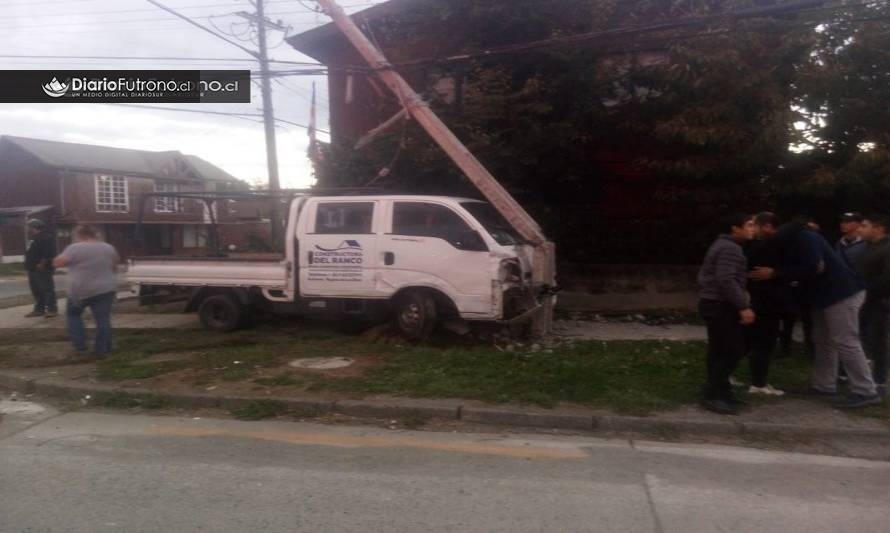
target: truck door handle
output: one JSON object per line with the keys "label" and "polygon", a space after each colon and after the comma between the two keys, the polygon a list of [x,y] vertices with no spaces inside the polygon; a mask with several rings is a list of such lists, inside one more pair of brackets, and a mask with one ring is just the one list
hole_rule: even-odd
{"label": "truck door handle", "polygon": [[309,251],[308,254],[308,262],[309,264],[313,264],[314,260],[314,255],[312,251]]}
{"label": "truck door handle", "polygon": [[395,256],[393,252],[385,252],[384,255],[384,261],[385,265],[390,266],[394,264],[395,260]]}

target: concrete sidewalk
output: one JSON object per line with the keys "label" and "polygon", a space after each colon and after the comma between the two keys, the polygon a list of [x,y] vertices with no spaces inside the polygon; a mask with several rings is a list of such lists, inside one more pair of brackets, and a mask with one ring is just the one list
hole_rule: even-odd
{"label": "concrete sidewalk", "polygon": [[[114,314],[112,319],[114,328],[139,329],[196,328],[201,327],[196,314]],[[28,318],[24,317],[33,309],[31,305],[22,306],[0,309],[0,330],[21,329],[34,329],[41,330],[65,328],[64,311],[67,299],[62,299],[57,302],[61,313],[55,318]],[[117,297],[121,300],[134,297],[131,292],[120,292]],[[94,328],[95,326],[88,312],[84,316],[88,328]]]}

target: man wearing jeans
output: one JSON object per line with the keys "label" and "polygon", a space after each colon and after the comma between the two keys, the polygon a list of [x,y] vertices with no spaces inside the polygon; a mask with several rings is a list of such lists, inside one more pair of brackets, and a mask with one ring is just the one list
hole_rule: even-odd
{"label": "man wearing jeans", "polygon": [[837,392],[838,362],[842,363],[847,373],[850,390],[848,397],[838,407],[857,408],[881,403],[860,339],[859,313],[865,299],[865,284],[833,249],[823,237],[802,225],[782,227],[776,238],[785,239],[789,262],[779,268],[760,267],[753,270],[751,277],[756,280],[774,279],[799,282],[800,297],[803,304],[810,306],[813,320],[813,339],[815,347],[814,367],[812,385],[805,394],[816,396],[835,397]]}
{"label": "man wearing jeans", "polygon": [[87,350],[86,335],[82,314],[85,308],[89,308],[96,323],[95,345],[93,355],[99,358],[105,357],[110,353],[112,345],[111,318],[111,310],[115,297],[116,287],[115,268],[120,258],[113,246],[98,240],[96,231],[88,226],[80,226],[75,231],[76,242],[65,249],[53,262],[57,268],[68,267],[68,299],[66,314],[68,331],[76,353],[75,359],[85,359]]}

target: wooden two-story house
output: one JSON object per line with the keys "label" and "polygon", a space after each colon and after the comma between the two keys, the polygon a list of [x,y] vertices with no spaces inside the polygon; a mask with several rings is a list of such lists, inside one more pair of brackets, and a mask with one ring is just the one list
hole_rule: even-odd
{"label": "wooden two-story house", "polygon": [[[156,152],[36,139],[5,135],[0,137],[0,258],[7,262],[21,259],[25,245],[25,219],[34,217],[46,220],[55,230],[61,247],[69,243],[71,231],[77,224],[89,224],[97,227],[105,239],[116,247],[123,257],[136,254],[164,255],[192,252],[206,247],[208,214],[202,203],[173,198],[152,198],[147,201],[143,216],[143,239],[137,241],[136,234],[140,197],[142,193],[176,191],[218,191],[248,189],[247,184],[201,158],[176,151]],[[234,215],[218,212],[221,221],[231,221]]]}

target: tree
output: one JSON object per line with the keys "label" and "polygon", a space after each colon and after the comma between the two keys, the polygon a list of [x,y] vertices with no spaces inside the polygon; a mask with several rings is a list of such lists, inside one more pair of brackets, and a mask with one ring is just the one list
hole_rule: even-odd
{"label": "tree", "polygon": [[[711,236],[704,223],[729,209],[758,209],[774,206],[776,193],[790,188],[811,171],[811,163],[795,156],[787,148],[801,139],[793,126],[801,109],[813,109],[813,98],[832,101],[814,88],[832,85],[811,59],[814,50],[830,50],[827,36],[814,30],[837,13],[817,10],[772,17],[738,19],[721,15],[706,23],[642,33],[612,34],[586,41],[582,46],[547,47],[508,56],[484,57],[461,63],[428,63],[406,69],[429,88],[442,79],[453,79],[459,87],[453,100],[431,89],[425,94],[439,115],[543,225],[568,259],[579,261],[692,262]],[[454,0],[443,2],[419,1],[375,24],[371,30],[394,63],[410,61],[418,48],[426,55],[452,54],[535,40],[731,13],[781,3],[758,0]],[[357,185],[373,181],[404,190],[454,194],[474,194],[458,171],[420,129],[409,124],[359,154],[347,146],[332,146],[324,164],[317,168],[319,181],[326,185]],[[880,175],[881,163],[864,157],[857,165]],[[876,122],[855,139],[874,139],[883,126]],[[383,115],[395,113],[398,103],[389,101]],[[677,225],[684,227],[684,239],[675,238]],[[603,214],[611,209],[643,214]],[[858,63],[877,52],[859,52]],[[805,102],[800,89],[812,86]],[[384,177],[377,174],[380,168],[391,169]],[[858,31],[854,22],[846,31]]]}
{"label": "tree", "polygon": [[816,43],[807,61],[801,65],[795,80],[795,108],[799,133],[800,159],[806,166],[801,180],[785,191],[788,203],[817,205],[827,215],[836,216],[838,210],[886,211],[890,200],[890,73],[890,6],[885,1],[864,5],[860,2],[848,2],[849,7],[832,13],[818,28]]}

